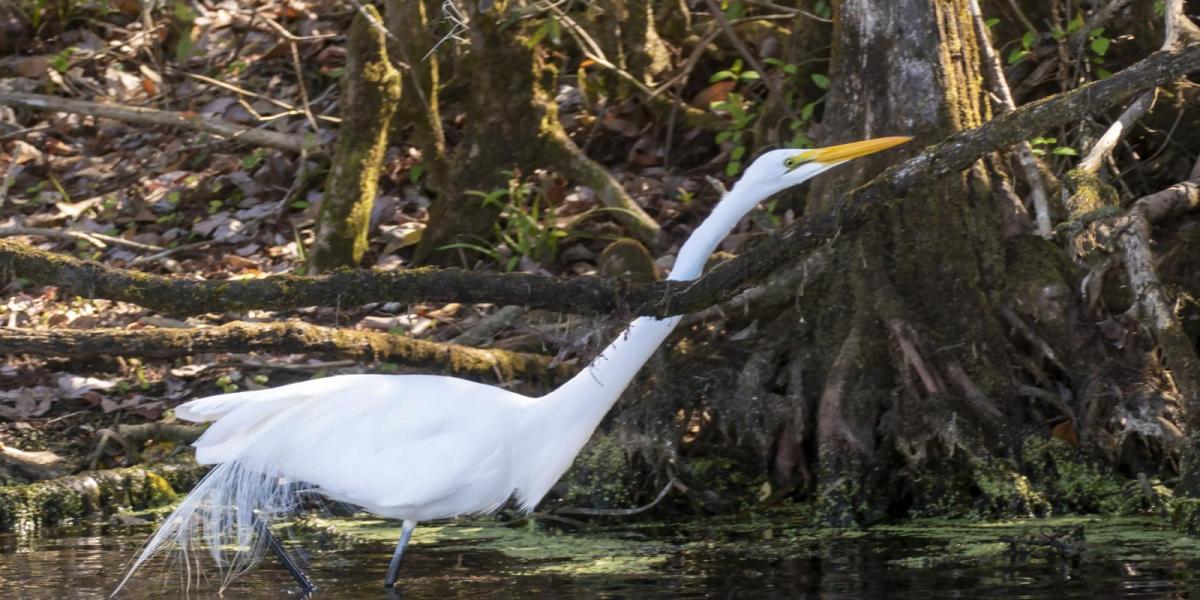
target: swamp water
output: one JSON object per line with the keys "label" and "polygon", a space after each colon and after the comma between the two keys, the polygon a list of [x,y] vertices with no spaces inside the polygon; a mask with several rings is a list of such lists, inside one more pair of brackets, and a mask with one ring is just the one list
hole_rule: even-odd
{"label": "swamp water", "polygon": [[[290,549],[308,561],[308,572],[319,587],[314,599],[495,597],[500,598],[884,598],[1185,598],[1200,594],[1200,540],[1182,536],[1150,518],[1066,518],[995,523],[916,521],[858,531],[820,529],[785,519],[718,519],[674,525],[632,523],[584,534],[560,533],[527,527],[506,527],[487,521],[418,527],[394,593],[380,586],[399,529],[393,523],[365,518],[307,519],[290,528],[294,539],[307,550]],[[30,534],[0,534],[0,599],[104,598],[122,575],[124,565],[145,540],[152,527],[93,523]],[[217,597],[211,585],[187,590],[177,569],[166,573],[159,563],[132,581],[120,597],[132,600]],[[293,581],[279,564],[269,556],[258,568],[238,579],[223,598],[297,598]]]}

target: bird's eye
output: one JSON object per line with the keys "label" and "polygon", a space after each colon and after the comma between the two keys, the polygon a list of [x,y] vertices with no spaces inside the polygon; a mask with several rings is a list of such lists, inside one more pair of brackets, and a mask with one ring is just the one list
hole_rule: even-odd
{"label": "bird's eye", "polygon": [[789,169],[792,169],[796,167],[798,163],[794,157],[789,157],[784,160],[784,166]]}

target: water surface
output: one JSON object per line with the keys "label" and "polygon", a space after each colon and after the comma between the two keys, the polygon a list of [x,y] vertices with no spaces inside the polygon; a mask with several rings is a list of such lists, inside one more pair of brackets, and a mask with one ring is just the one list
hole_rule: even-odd
{"label": "water surface", "polygon": [[[1194,574],[1200,565],[1200,543],[1143,520],[1111,524],[1103,520],[1085,520],[1083,542],[1066,544],[1082,550],[1078,556],[1065,558],[1037,542],[1049,535],[1036,526],[1019,530],[1032,545],[1012,544],[1014,526],[967,525],[960,528],[918,524],[842,533],[800,526],[725,521],[672,527],[627,525],[587,535],[554,533],[541,529],[464,525],[426,528],[406,557],[399,588],[391,593],[380,586],[392,549],[390,536],[398,530],[375,519],[332,521],[327,535],[303,535],[305,550],[292,546],[308,563],[308,574],[320,586],[313,598],[439,598],[456,597],[521,598],[540,596],[563,598],[952,598],[1183,598],[1200,591]],[[37,533],[0,535],[0,598],[100,598],[107,595],[121,577],[124,565],[146,539],[151,527],[90,523]],[[178,570],[167,572],[160,565],[135,579],[120,596],[132,600],[217,597],[214,588],[202,584],[188,589]],[[226,591],[224,598],[298,598],[291,577],[270,557]]]}

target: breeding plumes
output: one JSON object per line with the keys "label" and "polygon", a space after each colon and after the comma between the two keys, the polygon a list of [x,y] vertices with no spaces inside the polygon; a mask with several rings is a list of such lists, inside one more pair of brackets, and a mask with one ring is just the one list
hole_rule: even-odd
{"label": "breeding plumes", "polygon": [[[402,533],[384,583],[392,587],[411,532],[418,522],[494,511],[512,498],[525,512],[533,509],[568,467],[616,400],[681,319],[677,316],[663,319],[639,317],[590,364],[561,387],[541,397],[529,397],[492,386],[449,377],[420,375],[344,375],[257,391],[233,393],[191,401],[175,409],[177,418],[214,424],[195,442],[197,462],[217,465],[162,524],[130,568],[118,591],[147,559],[161,551],[177,546],[186,565],[195,565],[189,553],[204,547],[221,570],[222,586],[255,564],[269,549],[279,557],[306,591],[313,586],[265,527],[275,517],[292,511],[307,493],[359,506],[374,514],[403,521]],[[908,137],[887,137],[819,149],[770,151],[757,158],[680,249],[669,279],[688,280],[698,277],[709,255],[745,214],[764,199],[846,161],[906,142]]]}

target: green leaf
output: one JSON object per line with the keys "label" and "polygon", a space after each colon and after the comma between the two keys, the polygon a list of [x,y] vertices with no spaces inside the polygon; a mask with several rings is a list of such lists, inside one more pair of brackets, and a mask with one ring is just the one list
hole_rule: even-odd
{"label": "green leaf", "polygon": [[791,75],[796,75],[798,72],[798,66],[794,64],[788,64],[783,66],[783,70],[786,74]]}
{"label": "green leaf", "polygon": [[717,144],[721,144],[726,142],[730,140],[733,134],[731,131],[723,131],[718,133],[715,139]]}
{"label": "green leaf", "polygon": [[538,45],[549,32],[549,21],[548,21],[541,24],[541,25],[529,38],[526,42],[527,47],[532,48]]}
{"label": "green leaf", "polygon": [[1113,74],[1111,71],[1101,68],[1096,69],[1096,74],[1099,79],[1105,79],[1112,76]]}
{"label": "green leaf", "polygon": [[744,81],[750,81],[757,80],[761,79],[761,75],[757,71],[752,70],[748,71],[745,71],[740,74],[740,79]]}
{"label": "green leaf", "polygon": [[989,29],[993,27],[1001,21],[999,18],[990,18],[985,20],[984,24]]}
{"label": "green leaf", "polygon": [[1076,31],[1082,27],[1085,23],[1082,14],[1079,14],[1068,23],[1067,29],[1068,33],[1072,33]]}
{"label": "green leaf", "polygon": [[1018,63],[1031,53],[1027,50],[1021,49],[1017,49],[1010,53],[1007,59],[1008,64],[1012,65]]}
{"label": "green leaf", "polygon": [[821,74],[813,74],[811,77],[814,84],[819,88],[823,90],[828,89],[830,82],[829,78],[825,75]]}
{"label": "green leaf", "polygon": [[1023,48],[1027,50],[1032,48],[1037,40],[1038,34],[1036,31],[1027,31],[1022,37],[1021,42]]}
{"label": "green leaf", "polygon": [[723,70],[715,73],[710,77],[709,82],[714,83],[721,81],[735,78],[737,76],[730,70]]}
{"label": "green leaf", "polygon": [[1068,147],[1059,146],[1054,148],[1051,153],[1054,155],[1065,156],[1077,156],[1078,154],[1076,150],[1072,148]]}
{"label": "green leaf", "polygon": [[411,182],[415,184],[419,183],[423,175],[426,166],[422,163],[417,163],[412,166],[409,171],[409,177]]}
{"label": "green leaf", "polygon": [[746,152],[746,146],[737,146],[732,150],[731,154],[731,158],[735,161],[739,161],[745,156]]}
{"label": "green leaf", "polygon": [[1111,41],[1105,37],[1097,37],[1091,40],[1090,46],[1091,50],[1098,56],[1104,56],[1110,47]]}
{"label": "green leaf", "polygon": [[741,170],[741,165],[740,161],[730,161],[726,166],[725,172],[727,176],[736,176]]}
{"label": "green leaf", "polygon": [[803,106],[801,112],[801,118],[806,121],[812,118],[816,102],[810,102]]}

